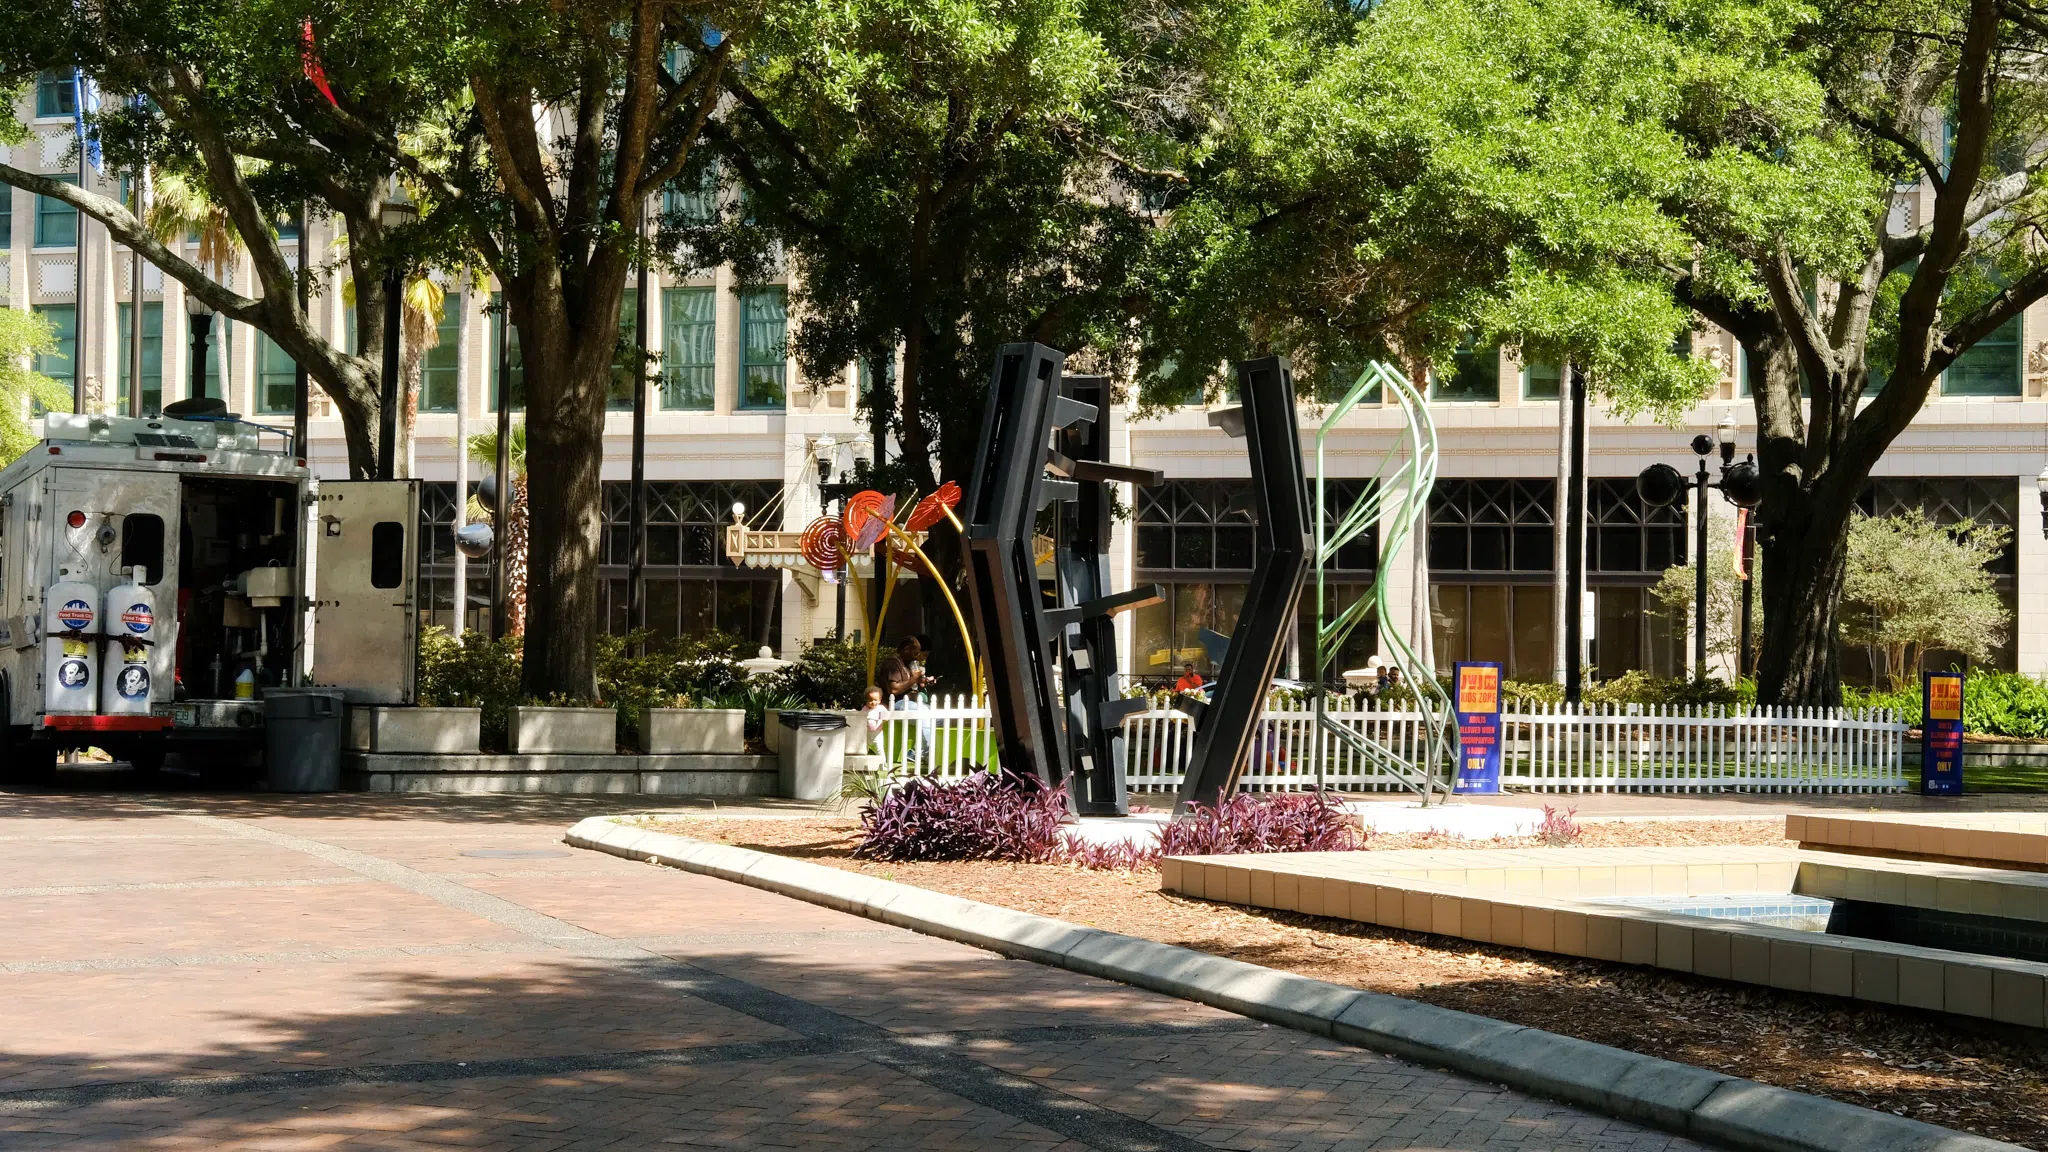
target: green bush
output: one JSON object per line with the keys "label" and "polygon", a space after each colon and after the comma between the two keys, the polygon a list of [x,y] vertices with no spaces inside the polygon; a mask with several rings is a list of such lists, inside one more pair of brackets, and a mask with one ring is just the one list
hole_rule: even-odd
{"label": "green bush", "polygon": [[[2048,737],[2048,682],[2022,674],[1979,670],[1970,672],[1966,679],[1964,725],[1966,732],[2030,740]],[[1846,686],[1844,690],[1844,704],[1853,707],[1890,708],[1909,725],[1918,726],[1922,720],[1920,686],[1913,685],[1890,691],[1868,691]]]}
{"label": "green bush", "polygon": [[802,701],[803,706],[844,710],[862,708],[865,702],[866,676],[866,654],[864,646],[850,640],[827,638],[810,644],[792,664],[775,676],[779,688]]}
{"label": "green bush", "polygon": [[419,704],[431,707],[479,707],[481,748],[501,752],[507,745],[508,709],[522,702],[520,639],[513,636],[494,641],[477,632],[468,633],[460,645],[446,629],[437,626],[424,629],[420,637],[417,668]]}
{"label": "green bush", "polygon": [[[723,707],[713,702],[742,683],[746,677],[738,661],[747,655],[750,645],[740,637],[718,632],[703,638],[656,639],[642,629],[624,636],[603,635],[598,638],[597,679],[600,698],[619,713],[619,740],[630,747],[636,744],[642,714],[650,707]],[[643,655],[633,655],[635,647],[643,648]]]}

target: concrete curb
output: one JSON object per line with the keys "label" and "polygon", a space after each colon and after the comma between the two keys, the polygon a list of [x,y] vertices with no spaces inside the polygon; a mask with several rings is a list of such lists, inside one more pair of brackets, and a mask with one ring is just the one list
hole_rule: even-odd
{"label": "concrete curb", "polygon": [[1268,969],[1257,965],[1024,913],[825,866],[620,824],[608,816],[581,820],[564,837],[573,846],[666,865],[778,893],[1001,954],[1110,979],[1489,1081],[1745,1152],[2010,1152],[2019,1147],[1880,1112],[1501,1021]]}

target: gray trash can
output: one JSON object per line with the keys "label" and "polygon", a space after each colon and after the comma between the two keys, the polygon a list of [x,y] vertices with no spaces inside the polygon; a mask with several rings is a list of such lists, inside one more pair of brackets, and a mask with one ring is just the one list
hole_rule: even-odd
{"label": "gray trash can", "polygon": [[344,699],[341,689],[313,687],[277,687],[264,690],[264,702],[267,785],[270,791],[304,793],[338,791],[341,780],[341,752],[346,733]]}
{"label": "gray trash can", "polygon": [[780,732],[779,793],[794,799],[819,801],[837,798],[843,782],[846,717],[841,713],[782,711],[777,720],[784,731]]}

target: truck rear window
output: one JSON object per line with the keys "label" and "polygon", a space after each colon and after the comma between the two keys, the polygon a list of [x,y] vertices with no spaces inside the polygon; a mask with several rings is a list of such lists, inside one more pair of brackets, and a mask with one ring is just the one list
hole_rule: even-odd
{"label": "truck rear window", "polygon": [[144,567],[148,571],[146,583],[153,586],[160,582],[164,573],[165,525],[162,517],[147,513],[132,513],[123,518],[121,530],[121,552],[120,563],[123,568]]}

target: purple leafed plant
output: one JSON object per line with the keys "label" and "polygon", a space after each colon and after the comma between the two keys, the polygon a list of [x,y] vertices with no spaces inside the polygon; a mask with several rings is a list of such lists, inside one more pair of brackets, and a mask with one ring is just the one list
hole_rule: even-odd
{"label": "purple leafed plant", "polygon": [[908,779],[877,802],[862,807],[862,834],[854,854],[861,858],[892,861],[996,860],[1046,863],[1062,856],[1062,823],[1067,816],[1066,793],[1031,776],[1006,771],[997,776],[977,771],[958,781],[937,782],[924,778]]}
{"label": "purple leafed plant", "polygon": [[1192,803],[1184,816],[1163,828],[1159,853],[1164,856],[1208,855],[1279,852],[1346,851],[1360,847],[1365,836],[1360,823],[1326,792],[1258,796],[1241,792],[1213,808]]}

